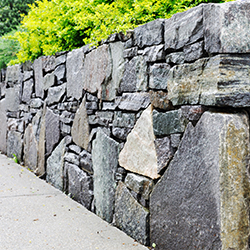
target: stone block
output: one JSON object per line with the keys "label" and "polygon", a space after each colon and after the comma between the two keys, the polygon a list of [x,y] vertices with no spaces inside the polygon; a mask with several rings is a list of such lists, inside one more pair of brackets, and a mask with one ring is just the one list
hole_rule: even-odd
{"label": "stone block", "polygon": [[166,57],[166,63],[171,64],[169,63],[174,64],[183,64],[185,60],[185,56],[184,52],[173,52],[175,53],[168,54]]}
{"label": "stone block", "polygon": [[15,154],[17,158],[20,162],[23,158],[22,156],[23,150],[23,142],[22,135],[20,132],[14,131],[10,131],[8,132],[7,141],[7,156],[11,158],[13,158]]}
{"label": "stone block", "polygon": [[65,158],[64,156],[65,161],[66,161],[75,165],[79,166],[79,155],[78,155],[74,153],[72,153],[66,152],[65,154]]}
{"label": "stone block", "polygon": [[204,12],[204,28],[205,46],[205,50],[209,53],[250,53],[250,36],[249,32],[250,26],[250,16],[249,18],[250,10],[250,5],[249,1],[235,1],[222,4],[209,4]]}
{"label": "stone block", "polygon": [[56,57],[55,60],[55,67],[56,67],[62,64],[66,63],[67,54],[63,54],[61,55]]}
{"label": "stone block", "polygon": [[150,65],[149,76],[149,88],[160,90],[167,90],[167,82],[168,74],[170,69],[170,65],[165,63],[159,63],[151,66]]}
{"label": "stone block", "polygon": [[245,159],[249,152],[249,122],[247,116],[241,113],[237,114],[215,113],[205,112],[194,128],[189,122],[178,150],[162,178],[156,185],[150,197],[150,226],[151,244],[156,243],[156,249],[216,249],[220,250],[225,249],[248,249],[249,227],[248,211],[249,207],[245,198],[249,196],[249,180],[246,173]]}
{"label": "stone block", "polygon": [[138,203],[133,197],[122,182],[119,183],[116,194],[115,213],[114,219],[115,221],[115,225],[127,234],[133,238],[137,241],[145,245],[149,244],[148,226],[149,228],[149,211]]}
{"label": "stone block", "polygon": [[50,105],[60,102],[66,92],[66,83],[63,84],[58,86],[52,87],[51,86],[48,90],[48,95],[46,101],[47,105]]}
{"label": "stone block", "polygon": [[59,65],[58,68],[57,66],[54,72],[54,74],[57,80],[57,83],[60,83],[60,81],[64,81],[64,80],[66,77],[66,67],[63,63],[63,65]]}
{"label": "stone block", "polygon": [[34,74],[33,71],[24,71],[23,76],[23,81],[26,81],[33,77]]}
{"label": "stone block", "polygon": [[94,174],[93,178],[94,182],[94,191],[96,214],[108,222],[111,223],[113,219],[113,213],[114,207],[116,186],[115,175],[118,165],[119,143],[118,143],[109,137],[101,130],[99,130],[96,135],[96,139],[93,141],[92,152],[92,158]]}
{"label": "stone block", "polygon": [[170,139],[171,137],[171,147],[176,148],[178,148],[179,145],[181,140],[182,135],[180,134],[171,134]]}
{"label": "stone block", "polygon": [[23,102],[28,103],[30,102],[33,91],[33,87],[34,83],[33,79],[31,79],[29,80],[24,82],[23,84],[22,99]]}
{"label": "stone block", "polygon": [[8,83],[17,83],[19,79],[21,72],[21,68],[19,64],[15,64],[17,65],[9,66],[7,67],[6,74],[5,82]]}
{"label": "stone block", "polygon": [[72,51],[67,54],[66,66],[67,76],[67,95],[68,97],[72,97],[78,100],[82,97],[82,92],[85,78],[83,73],[83,69],[85,54],[84,56],[83,48],[79,48]]}
{"label": "stone block", "polygon": [[6,88],[6,95],[5,99],[6,105],[6,110],[8,111],[15,112],[19,110],[20,98],[20,86],[18,83],[16,86],[15,84],[13,88]]}
{"label": "stone block", "polygon": [[123,55],[124,58],[131,58],[137,56],[138,48],[139,47],[132,47],[134,48],[129,48],[124,50]]}
{"label": "stone block", "polygon": [[155,179],[159,178],[158,171],[157,158],[156,151],[154,143],[155,138],[153,130],[152,107],[150,106],[145,110],[144,110],[139,118],[130,134],[128,135],[127,140],[119,156],[119,164],[124,168],[129,171]]}
{"label": "stone block", "polygon": [[54,187],[60,190],[63,190],[63,185],[64,165],[64,157],[66,148],[65,139],[63,139],[55,149],[47,160],[46,177],[47,182],[51,183]]}
{"label": "stone block", "polygon": [[128,135],[131,131],[131,128],[123,127],[113,127],[112,130],[112,135],[119,139],[123,140],[127,140],[126,139]]}
{"label": "stone block", "polygon": [[54,71],[55,67],[55,56],[43,56],[41,57],[42,61],[42,67],[45,73],[51,72]]}
{"label": "stone block", "polygon": [[150,96],[150,100],[153,107],[156,108],[164,110],[169,110],[173,108],[173,107],[168,97],[168,94],[166,92],[160,91],[156,91],[150,90],[149,92]]}
{"label": "stone block", "polygon": [[122,127],[129,128],[133,128],[136,120],[135,118],[135,114],[131,113],[125,113],[120,111],[116,111],[114,114],[113,126],[115,127],[119,127],[124,128]]}
{"label": "stone block", "polygon": [[84,75],[83,84],[83,89],[91,93],[97,93],[98,98],[101,99],[102,95],[102,84],[106,84],[109,82],[106,82],[110,79],[112,72],[112,61],[111,56],[109,50],[109,46],[105,44],[99,47],[88,54],[87,54],[84,62],[83,71],[83,77]]}
{"label": "stone block", "polygon": [[3,100],[1,101],[0,102],[0,122],[1,120],[0,127],[0,152],[6,154],[7,152],[7,119],[5,106],[5,102]]}
{"label": "stone block", "polygon": [[134,29],[134,43],[140,48],[146,47],[147,46],[158,45],[164,41],[163,34],[162,36],[164,29],[164,24],[165,20],[161,19],[158,19],[138,27]]}
{"label": "stone block", "polygon": [[164,45],[157,45],[159,46],[154,46],[145,48],[143,52],[143,55],[146,61],[149,62],[153,62],[160,61],[165,59],[165,56]]}
{"label": "stone block", "polygon": [[184,12],[175,14],[169,19],[165,20],[165,31],[164,35],[165,43],[165,50],[177,50],[187,45],[194,43],[203,38],[203,10],[206,5],[200,5]]}
{"label": "stone block", "polygon": [[75,116],[72,127],[71,132],[73,139],[74,143],[83,148],[86,149],[88,148],[89,138],[89,130],[88,117],[86,107],[86,99],[85,96],[80,106],[75,115]]}
{"label": "stone block", "polygon": [[32,98],[29,104],[30,106],[30,108],[41,108],[43,105],[43,100],[39,98]]}
{"label": "stone block", "polygon": [[36,98],[37,97],[41,97],[42,99],[44,95],[43,86],[43,69],[42,58],[40,57],[37,59],[35,59],[33,64],[34,70],[35,87]]}
{"label": "stone block", "polygon": [[55,76],[54,71],[53,73],[47,74],[44,76],[43,81],[43,90],[48,90],[50,87],[54,86],[55,82]]}
{"label": "stone block", "polygon": [[135,111],[140,111],[138,110],[143,109],[147,108],[150,103],[150,97],[148,93],[123,93],[122,97],[118,106],[118,108],[122,110]]}
{"label": "stone block", "polygon": [[80,154],[81,150],[81,147],[78,146],[73,144],[74,145],[70,145],[69,148],[69,150],[76,154]]}
{"label": "stone block", "polygon": [[178,110],[163,112],[159,112],[155,110],[153,112],[153,122],[154,134],[158,136],[168,135],[176,133],[180,133],[184,132],[188,121],[183,115],[182,111],[180,109]]}
{"label": "stone block", "polygon": [[64,173],[66,180],[66,190],[65,190],[70,196],[72,198],[81,204],[85,207],[90,210],[91,208],[92,201],[93,197],[93,181],[91,177],[77,166],[72,164],[66,163],[65,164],[65,175]]}
{"label": "stone block", "polygon": [[74,116],[71,112],[65,111],[64,110],[60,116],[60,121],[61,121],[66,124],[70,124],[73,120]]}
{"label": "stone block", "polygon": [[146,91],[148,87],[147,84],[147,78],[148,80],[147,71],[147,64],[143,56],[141,55],[142,56],[137,56],[128,61],[125,62],[125,68],[124,73],[121,84],[120,85],[119,92],[129,92],[142,91]]}
{"label": "stone block", "polygon": [[206,111],[206,108],[200,105],[195,105],[189,106],[191,105],[185,105],[187,106],[182,106],[181,109],[184,116],[185,117],[190,121],[198,121],[203,113]]}
{"label": "stone block", "polygon": [[203,57],[205,53],[204,52],[204,41],[200,41],[190,45],[184,46],[183,50],[186,63],[187,62],[191,62],[199,59]]}
{"label": "stone block", "polygon": [[93,170],[92,157],[90,153],[85,150],[84,150],[79,154],[80,158],[80,168],[85,171],[89,173],[89,174],[93,174]]}

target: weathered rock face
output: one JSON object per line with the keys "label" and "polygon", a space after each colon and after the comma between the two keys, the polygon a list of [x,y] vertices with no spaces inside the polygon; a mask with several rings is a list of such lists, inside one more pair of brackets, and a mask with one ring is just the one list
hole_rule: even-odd
{"label": "weathered rock face", "polygon": [[240,107],[249,106],[249,101],[250,97],[249,92],[249,79],[248,74],[250,62],[248,56],[244,55],[218,55],[209,59],[201,59],[192,64],[185,64],[173,67],[170,71],[168,82],[169,99],[172,101],[173,105],[188,104],[201,104],[211,106],[225,106]]}
{"label": "weathered rock face", "polygon": [[[151,219],[150,217],[151,243],[155,242],[158,249],[248,249],[248,233],[249,220],[246,208],[248,205],[244,197],[248,197],[248,192],[249,182],[246,175],[246,168],[245,161],[249,151],[249,129],[247,116],[243,114],[225,114],[205,112],[197,124],[195,128],[189,124],[176,154],[171,162],[169,167],[160,181],[155,187],[151,195],[150,203]],[[239,193],[234,191],[239,189]],[[241,148],[240,152],[237,148]]]}
{"label": "weathered rock face", "polygon": [[0,122],[1,120],[0,127],[0,151],[5,154],[7,153],[7,146],[6,142],[7,136],[7,118],[5,108],[5,103],[2,101],[0,101]]}
{"label": "weathered rock face", "polygon": [[113,212],[115,197],[116,183],[115,179],[115,175],[118,165],[119,142],[118,143],[109,137],[101,130],[99,130],[96,135],[96,139],[93,141],[92,156],[93,165],[94,173],[94,192],[96,212],[98,216],[109,222],[112,222],[113,216]]}
{"label": "weathered rock face", "polygon": [[20,65],[15,65],[8,67],[6,73],[6,77],[5,82],[8,83],[17,83],[19,79],[20,73]]}
{"label": "weathered rock face", "polygon": [[67,83],[63,84],[62,85],[51,88],[49,88],[48,92],[48,96],[46,100],[48,105],[49,105],[60,102],[61,98],[62,98],[66,91],[66,84]]}
{"label": "weathered rock face", "polygon": [[133,197],[128,190],[125,185],[120,181],[117,190],[116,194],[115,213],[115,225],[123,231],[138,241],[143,244],[148,244],[149,239],[147,234],[149,221],[149,211],[138,203]]}
{"label": "weathered rock face", "polygon": [[43,98],[44,93],[43,88],[43,68],[42,59],[41,57],[37,59],[36,58],[33,64],[34,69],[35,85],[35,92],[37,97],[39,97]]}
{"label": "weathered rock face", "polygon": [[63,190],[63,183],[64,163],[64,158],[66,143],[64,138],[60,143],[55,149],[47,160],[47,167],[46,171],[47,175],[46,176],[46,180],[50,183],[55,187],[61,190]]}
{"label": "weathered rock face", "polygon": [[153,89],[167,89],[167,84],[166,86],[168,73],[170,69],[170,67],[168,64],[162,63],[158,63],[160,64],[154,64],[154,65],[150,67],[149,83],[149,87]]}
{"label": "weathered rock face", "polygon": [[69,163],[65,163],[64,175],[66,179],[67,177],[66,184],[66,192],[70,194],[72,198],[80,203],[88,209],[90,210],[93,197],[93,192],[91,191],[93,188],[93,182],[91,177],[89,176],[77,166]]}
{"label": "weathered rock face", "polygon": [[[104,84],[108,81],[111,76],[112,72],[112,63],[108,45],[102,45],[95,50],[87,54],[84,64],[83,71],[84,79],[84,83],[83,88],[87,91],[91,93],[96,93],[97,91],[98,98],[101,98],[102,94],[102,84]],[[119,66],[120,59],[120,55],[116,62]],[[109,93],[107,93],[103,95],[109,99]],[[114,94],[113,92],[110,97],[112,98]],[[112,91],[115,91],[115,85],[114,88]],[[115,74],[119,72],[114,73]]]}
{"label": "weathered rock face", "polygon": [[14,112],[19,110],[20,98],[20,86],[21,85],[17,84],[12,88],[6,88],[6,103],[9,105],[6,105],[6,109],[9,111],[13,111]]}
{"label": "weathered rock face", "polygon": [[18,160],[22,160],[23,142],[22,138],[22,134],[20,132],[14,131],[10,131],[8,132],[7,141],[7,156],[11,158],[13,158],[15,154]]}
{"label": "weathered rock face", "polygon": [[153,130],[152,109],[150,105],[141,115],[130,134],[128,135],[127,140],[119,156],[119,164],[126,169],[135,173],[147,176],[153,179],[159,178],[157,171],[158,167],[157,162],[157,157],[154,142],[155,138]]}
{"label": "weathered rock face", "polygon": [[86,104],[86,99],[84,98],[79,108],[76,113],[73,123],[72,129],[71,131],[73,139],[74,142],[79,146],[85,149],[89,148],[88,147],[89,139],[89,128],[87,111],[85,106]]}
{"label": "weathered rock face", "polygon": [[23,86],[22,101],[26,103],[29,103],[31,99],[31,97],[33,90],[33,83],[34,85],[33,79],[31,79],[29,80],[24,82]]}

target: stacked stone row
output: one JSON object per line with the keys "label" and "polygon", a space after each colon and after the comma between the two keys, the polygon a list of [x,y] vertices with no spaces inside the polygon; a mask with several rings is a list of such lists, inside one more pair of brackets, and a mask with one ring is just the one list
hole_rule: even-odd
{"label": "stacked stone row", "polygon": [[[224,164],[217,152],[222,154],[220,141],[233,145],[226,135],[232,126],[241,140],[232,141],[243,149],[242,158],[248,153],[248,119],[245,113],[249,105],[249,53],[248,18],[245,11],[250,4],[246,2],[232,2],[234,3],[201,5],[166,20],[159,19],[139,27],[127,34],[113,34],[97,48],[87,46],[68,52],[60,52],[53,56],[45,56],[24,64],[11,66],[0,72],[0,151],[11,157],[15,156],[25,166],[105,220],[115,225],[141,243],[147,245],[155,242],[158,249],[220,249],[222,243],[231,247],[231,239],[236,239],[232,232],[239,229],[231,229],[228,225],[222,228],[227,236],[221,234],[219,209],[207,208],[217,206],[216,200],[220,190],[217,168]],[[246,224],[235,249],[244,249],[248,225]],[[234,214],[228,204],[222,202],[228,213]],[[234,28],[242,22],[246,24],[239,31]],[[242,221],[247,224],[246,215]],[[238,115],[233,115],[236,107]],[[235,176],[240,174],[233,169]],[[247,206],[243,201],[242,207]],[[240,164],[246,165],[244,160]]]}

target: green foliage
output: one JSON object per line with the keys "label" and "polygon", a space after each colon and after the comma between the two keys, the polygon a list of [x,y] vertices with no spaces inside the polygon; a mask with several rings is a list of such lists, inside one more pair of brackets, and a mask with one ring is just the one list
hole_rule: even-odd
{"label": "green foliage", "polygon": [[19,50],[20,50],[20,46],[18,41],[13,39],[8,39],[9,36],[13,36],[16,31],[13,31],[9,33],[2,37],[0,37],[0,71],[2,68],[6,68],[8,64],[12,59],[13,63],[16,59],[17,62],[17,57],[16,55]]}
{"label": "green foliage", "polygon": [[208,2],[225,2],[231,0],[50,0],[41,0],[32,5],[28,15],[24,16],[22,23],[23,30],[16,33],[14,38],[19,41],[21,48],[18,54],[18,62],[23,62],[29,60],[33,60],[42,55],[51,55],[58,51],[69,50],[76,48],[89,43],[96,46],[102,39],[106,39],[111,34],[117,32],[124,32],[129,29],[132,29],[140,25],[158,18],[168,18],[178,12],[184,11],[201,3]]}
{"label": "green foliage", "polygon": [[14,162],[18,164],[19,162],[17,157],[14,153],[13,156],[13,158],[11,158],[15,161]]}
{"label": "green foliage", "polygon": [[0,36],[1,36],[9,32],[13,29],[17,29],[15,28],[20,24],[21,18],[21,14],[27,14],[29,9],[28,4],[32,4],[35,0],[0,0]]}

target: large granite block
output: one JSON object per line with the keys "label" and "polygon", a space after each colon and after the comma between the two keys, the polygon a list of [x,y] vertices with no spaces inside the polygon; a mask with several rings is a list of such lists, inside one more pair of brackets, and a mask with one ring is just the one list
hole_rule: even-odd
{"label": "large granite block", "polygon": [[246,158],[249,153],[249,122],[247,116],[241,113],[237,114],[226,114],[205,112],[195,127],[189,123],[179,147],[175,155],[163,177],[156,185],[150,197],[150,209],[151,215],[150,220],[151,242],[156,244],[156,249],[178,249],[182,250],[193,249],[214,249],[218,250],[223,249],[248,249],[249,227],[249,222],[248,213],[249,205],[246,199],[249,195],[249,181],[246,172]]}
{"label": "large granite block", "polygon": [[109,137],[101,130],[99,130],[96,135],[96,139],[93,141],[92,154],[92,158],[94,174],[93,178],[94,180],[94,195],[96,211],[96,214],[108,222],[112,222],[113,218],[113,213],[115,198],[116,184],[115,175],[117,170],[118,164],[119,143],[118,143]]}
{"label": "large granite block", "polygon": [[20,91],[21,87],[20,84],[17,84],[13,86],[15,87],[10,88],[6,88],[6,109],[9,111],[15,112],[19,110],[20,99]]}
{"label": "large granite block", "polygon": [[34,60],[33,66],[34,70],[35,85],[35,89],[36,97],[41,97],[42,99],[44,95],[43,86],[43,66],[42,59],[40,56],[39,58]]}
{"label": "large granite block", "polygon": [[8,132],[7,141],[7,156],[11,158],[13,158],[15,155],[19,161],[21,161],[23,157],[22,158],[23,148],[23,142],[22,135],[20,132],[14,131],[10,131]]}
{"label": "large granite block", "polygon": [[23,84],[22,99],[23,102],[28,103],[30,102],[32,93],[33,93],[33,87],[34,83],[33,79],[31,79],[29,80],[24,82]]}
{"label": "large granite block", "polygon": [[1,153],[7,154],[7,119],[5,106],[5,102],[3,100],[1,101],[0,102],[0,122],[1,120],[0,127],[0,149]]}

